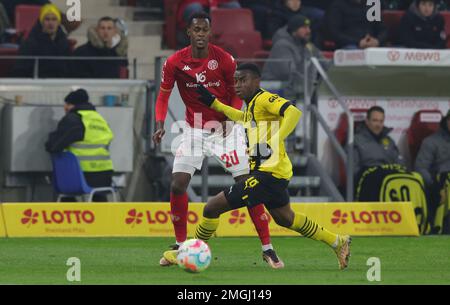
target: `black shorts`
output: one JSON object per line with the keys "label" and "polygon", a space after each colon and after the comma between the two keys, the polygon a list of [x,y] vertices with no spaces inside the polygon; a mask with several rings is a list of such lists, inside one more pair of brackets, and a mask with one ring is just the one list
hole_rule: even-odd
{"label": "black shorts", "polygon": [[253,172],[247,180],[235,184],[228,189],[224,190],[225,196],[230,206],[234,209],[245,206],[252,207],[262,203],[265,205],[268,210],[282,207],[290,203],[288,190],[287,189],[289,182],[288,180],[275,178],[270,173]]}

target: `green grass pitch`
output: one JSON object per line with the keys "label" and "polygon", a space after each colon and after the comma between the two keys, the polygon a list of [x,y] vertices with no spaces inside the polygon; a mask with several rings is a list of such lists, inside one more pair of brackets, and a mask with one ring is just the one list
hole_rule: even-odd
{"label": "green grass pitch", "polygon": [[[337,260],[333,252],[325,244],[302,238],[274,237],[272,241],[277,251],[286,264],[283,270],[272,270],[262,261],[260,246],[258,238],[216,238],[211,240],[210,244],[213,255],[211,266],[204,272],[199,274],[192,274],[185,272],[176,266],[168,267],[159,267],[158,262],[161,254],[174,239],[168,238],[84,238],[0,239],[0,284],[72,284],[66,280],[66,274],[70,266],[66,266],[67,258],[78,257],[81,261],[81,284],[190,284],[194,285],[247,284],[397,284],[450,284],[450,236],[414,237],[354,237],[352,245],[352,255],[349,268],[343,271],[338,270]],[[369,257],[379,257],[381,264],[381,282],[369,282],[366,275],[369,268],[366,264]]]}

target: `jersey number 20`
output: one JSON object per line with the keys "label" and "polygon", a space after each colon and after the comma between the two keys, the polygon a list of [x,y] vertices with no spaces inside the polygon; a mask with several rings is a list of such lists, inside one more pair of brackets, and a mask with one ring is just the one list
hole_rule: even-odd
{"label": "jersey number 20", "polygon": [[233,166],[233,165],[237,165],[240,163],[236,150],[234,150],[228,154],[224,154],[221,156],[221,160],[225,162],[226,166],[226,168],[229,168]]}

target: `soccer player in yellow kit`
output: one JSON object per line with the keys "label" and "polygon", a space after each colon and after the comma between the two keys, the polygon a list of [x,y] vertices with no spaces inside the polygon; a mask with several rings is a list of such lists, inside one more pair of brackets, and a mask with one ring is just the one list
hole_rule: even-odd
{"label": "soccer player in yellow kit", "polygon": [[208,241],[218,227],[220,215],[228,211],[247,206],[252,206],[263,203],[277,224],[295,231],[308,238],[322,241],[333,248],[337,256],[340,269],[345,269],[348,265],[351,239],[348,235],[342,236],[333,233],[324,228],[303,214],[294,212],[291,208],[287,187],[292,176],[292,165],[285,150],[284,140],[294,129],[303,113],[287,100],[260,88],[261,73],[256,65],[248,63],[238,66],[235,75],[236,94],[245,101],[247,107],[245,111],[235,109],[222,103],[205,88],[201,84],[197,89],[201,96],[202,102],[215,110],[223,113],[232,120],[243,124],[246,130],[250,159],[250,177],[246,180],[235,184],[228,189],[209,199],[203,211],[203,219],[196,229],[195,238]]}

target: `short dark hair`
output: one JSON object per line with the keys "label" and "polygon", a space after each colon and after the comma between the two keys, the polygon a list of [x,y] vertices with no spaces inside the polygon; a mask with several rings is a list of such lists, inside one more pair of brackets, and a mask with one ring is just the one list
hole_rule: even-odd
{"label": "short dark hair", "polygon": [[193,13],[189,18],[188,25],[189,28],[191,26],[194,19],[207,19],[211,24],[211,18],[208,13],[207,13],[203,11],[199,11],[201,12],[197,12]]}
{"label": "short dark hair", "polygon": [[242,63],[237,67],[236,71],[240,71],[245,70],[249,71],[256,76],[256,77],[261,78],[261,72],[259,68],[256,64],[252,63]]}
{"label": "short dark hair", "polygon": [[383,108],[379,106],[374,106],[370,108],[367,112],[367,119],[370,119],[372,112],[380,112],[384,114],[385,114],[385,112]]}
{"label": "short dark hair", "polygon": [[432,2],[434,6],[435,4],[436,6],[436,0],[417,0],[415,1],[418,6],[421,2]]}
{"label": "short dark hair", "polygon": [[108,16],[105,16],[101,18],[98,20],[98,26],[101,22],[108,21],[115,23],[115,21],[112,17]]}

